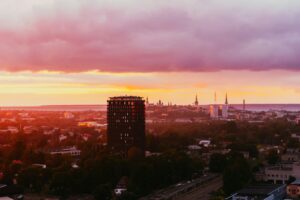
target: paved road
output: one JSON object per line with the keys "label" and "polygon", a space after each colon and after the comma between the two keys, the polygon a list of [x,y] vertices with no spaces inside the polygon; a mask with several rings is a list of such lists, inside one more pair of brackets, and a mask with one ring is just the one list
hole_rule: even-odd
{"label": "paved road", "polygon": [[218,177],[206,183],[191,191],[187,193],[181,195],[175,198],[174,200],[209,200],[210,194],[210,193],[219,189],[222,187],[222,177]]}

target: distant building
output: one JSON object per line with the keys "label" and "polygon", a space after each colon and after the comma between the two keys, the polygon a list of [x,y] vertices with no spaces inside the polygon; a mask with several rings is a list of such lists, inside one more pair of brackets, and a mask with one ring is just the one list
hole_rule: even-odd
{"label": "distant building", "polygon": [[294,163],[290,164],[283,164],[275,166],[266,167],[263,172],[262,177],[264,181],[271,181],[275,183],[285,183],[289,181],[291,177],[293,177],[297,179],[300,179],[300,163]]}
{"label": "distant building", "polygon": [[98,122],[94,121],[85,121],[81,122],[78,122],[78,126],[85,127],[101,127],[106,125],[104,124],[99,124]]}
{"label": "distant building", "polygon": [[64,114],[64,118],[67,119],[72,119],[76,116],[72,113],[70,112],[65,112]]}
{"label": "distant building", "polygon": [[163,106],[164,105],[162,101],[160,100],[157,102],[157,106]]}
{"label": "distant building", "polygon": [[[209,111],[210,115],[211,118],[214,119],[227,119],[228,117],[228,115],[229,107],[227,94],[226,93],[225,104],[221,104],[221,105],[215,103],[215,104],[210,105]],[[216,93],[215,95],[215,102],[216,100]]]}
{"label": "distant building", "polygon": [[134,147],[140,149],[144,155],[145,147],[145,104],[144,100],[140,97],[134,96],[121,96],[117,97],[112,97],[108,100],[107,119],[107,135],[108,145],[111,150],[122,153],[126,156],[130,148]]}
{"label": "distant building", "polygon": [[294,133],[290,136],[293,138],[298,140],[299,142],[300,140],[300,133]]}
{"label": "distant building", "polygon": [[81,152],[81,150],[79,150],[74,146],[72,147],[67,147],[53,150],[49,153],[52,155],[63,155],[76,156],[80,156]]}
{"label": "distant building", "polygon": [[221,109],[220,111],[220,106],[215,104],[214,105],[210,105],[209,111],[210,115],[211,118],[214,119],[218,119],[220,117],[220,113]]}
{"label": "distant building", "polygon": [[258,185],[250,186],[238,191],[226,199],[227,200],[253,200],[257,199],[264,200],[282,200],[284,197],[286,193],[286,185],[272,184],[261,184],[263,185]]}
{"label": "distant building", "polygon": [[296,162],[300,161],[300,152],[298,151],[295,150],[297,149],[287,149],[287,151],[283,154],[281,156],[281,161],[290,162]]}
{"label": "distant building", "polygon": [[225,104],[226,105],[221,105],[220,108],[222,115],[221,113],[221,118],[226,119],[228,118],[228,114],[229,106]]}
{"label": "distant building", "polygon": [[187,118],[178,118],[177,120],[176,118],[174,122],[179,123],[192,123],[192,120]]}

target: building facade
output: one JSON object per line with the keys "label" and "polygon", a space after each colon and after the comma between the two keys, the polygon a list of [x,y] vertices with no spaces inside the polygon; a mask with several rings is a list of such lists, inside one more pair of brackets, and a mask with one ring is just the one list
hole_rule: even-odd
{"label": "building facade", "polygon": [[291,179],[289,178],[293,177],[297,179],[300,179],[300,163],[298,162],[294,162],[296,163],[286,164],[282,164],[275,166],[270,166],[265,168],[263,173],[262,176],[262,180],[277,183],[286,183]]}
{"label": "building facade", "polygon": [[[226,93],[225,102],[225,103],[220,105],[215,103],[215,104],[210,105],[209,110],[210,117],[213,119],[227,119],[228,117],[228,115],[229,107],[227,94]],[[216,93],[215,95],[215,102],[216,100]]]}
{"label": "building facade", "polygon": [[107,115],[107,138],[108,146],[112,151],[121,153],[127,156],[129,150],[135,148],[139,150],[144,154],[145,150],[145,103],[142,97],[132,96],[119,96],[117,97],[112,97],[108,100]]}

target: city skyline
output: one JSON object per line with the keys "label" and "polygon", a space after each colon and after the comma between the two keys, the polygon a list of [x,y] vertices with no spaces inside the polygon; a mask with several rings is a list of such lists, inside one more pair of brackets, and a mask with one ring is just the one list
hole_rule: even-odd
{"label": "city skyline", "polygon": [[[112,73],[90,72],[74,73],[42,72],[38,72],[34,74],[30,72],[17,72],[12,74],[7,72],[0,74],[0,91],[1,97],[0,102],[2,106],[24,106],[73,104],[106,104],[106,100],[111,96],[126,95],[137,95],[150,98],[150,101],[155,103],[159,100],[176,104],[193,104],[195,96],[197,93],[199,104],[209,104],[214,103],[214,93],[217,92],[217,103],[224,103],[226,91],[229,96],[230,103],[235,104],[241,104],[243,99],[247,99],[247,103],[298,103],[300,98],[300,88],[292,85],[296,84],[300,84],[300,80],[296,80],[298,75],[293,72],[277,70],[273,71],[272,76],[269,76],[270,71],[253,72],[251,71],[228,71],[193,73],[185,72],[179,73],[173,72],[171,78],[169,73]],[[282,82],[282,86],[274,85],[273,79]],[[183,76],[187,76],[190,79],[179,79]],[[248,76],[251,73],[254,77]],[[218,82],[222,79],[223,83]],[[246,83],[251,82],[251,85]]]}
{"label": "city skyline", "polygon": [[0,2],[0,9],[3,14],[0,25],[0,106],[23,106],[69,104],[105,104],[108,97],[128,94],[148,97],[154,102],[161,100],[178,104],[192,104],[196,93],[200,104],[213,104],[213,94],[217,90],[219,103],[223,103],[223,97],[228,91],[231,103],[242,103],[244,98],[249,103],[300,103],[300,64],[297,53],[300,47],[299,32],[300,2],[296,0],[283,1],[273,0],[259,1],[229,0],[225,3],[217,0],[203,1],[192,0],[184,2],[180,0],[155,2],[149,0],[139,1],[134,0],[116,1],[93,0],[83,1],[76,0],[68,1],[48,0],[40,1],[28,0],[20,2],[4,0]]}

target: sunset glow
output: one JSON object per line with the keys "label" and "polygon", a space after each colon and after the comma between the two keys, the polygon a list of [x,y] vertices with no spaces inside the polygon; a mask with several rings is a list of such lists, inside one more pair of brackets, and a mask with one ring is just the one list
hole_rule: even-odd
{"label": "sunset glow", "polygon": [[151,102],[156,102],[160,99],[166,102],[172,102],[178,104],[192,104],[197,92],[201,104],[208,104],[213,102],[214,92],[217,91],[218,102],[223,103],[227,91],[231,103],[241,103],[242,99],[246,99],[252,103],[298,103],[300,96],[300,80],[297,73],[289,71],[279,71],[277,70],[257,72],[256,71],[241,71],[194,72],[173,72],[169,73],[165,72],[149,73],[111,73],[91,72],[72,73],[24,72],[1,72],[0,79],[0,85],[1,103],[8,106],[15,105],[38,105],[61,104],[105,104],[106,100],[109,96],[124,94],[132,95],[136,94],[146,97],[148,96]]}
{"label": "sunset glow", "polygon": [[230,103],[242,103],[243,98],[250,103],[300,103],[300,66],[299,53],[300,46],[299,1],[295,0],[282,1],[272,0],[259,1],[229,0],[225,2],[217,0],[163,1],[142,1],[130,0],[120,1],[90,0],[84,1],[76,0],[8,1],[0,1],[1,18],[0,23],[0,104],[4,106],[20,105],[79,104],[105,104],[108,97],[116,95],[138,95],[149,98],[151,102],[156,102],[160,99],[165,102],[172,102],[176,104],[192,104],[197,93],[201,105],[213,102],[214,92],[217,92],[219,102],[223,102],[225,93],[228,93]]}

